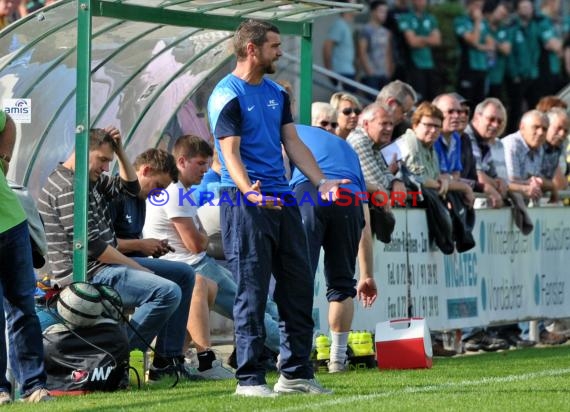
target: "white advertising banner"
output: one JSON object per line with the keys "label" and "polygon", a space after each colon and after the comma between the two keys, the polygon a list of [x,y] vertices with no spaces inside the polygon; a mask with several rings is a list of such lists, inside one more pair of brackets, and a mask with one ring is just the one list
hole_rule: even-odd
{"label": "white advertising banner", "polygon": [[[510,209],[492,210],[484,209],[476,211],[476,222],[473,233],[477,244],[472,250],[459,254],[445,255],[429,244],[425,211],[395,209],[396,225],[390,245],[374,240],[374,274],[379,292],[378,300],[371,309],[363,309],[356,301],[353,329],[374,330],[376,323],[410,316],[425,317],[431,330],[441,330],[533,319],[570,317],[570,292],[567,280],[566,257],[570,249],[570,208],[543,207],[528,209],[535,227],[531,234],[524,236],[513,223]],[[315,303],[315,320],[322,331],[328,331],[326,289],[322,265],[318,266],[316,278]]]}

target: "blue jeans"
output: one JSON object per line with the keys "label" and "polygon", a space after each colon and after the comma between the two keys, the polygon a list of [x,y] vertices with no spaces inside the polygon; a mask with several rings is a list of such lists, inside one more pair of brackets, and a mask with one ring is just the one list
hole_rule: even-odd
{"label": "blue jeans", "polygon": [[262,354],[265,338],[264,318],[270,279],[273,273],[275,280],[274,300],[279,310],[280,326],[280,374],[289,379],[310,379],[315,376],[309,358],[312,346],[313,321],[312,312],[314,284],[308,257],[308,248],[299,210],[296,206],[287,206],[279,210],[271,210],[255,206],[247,206],[243,200],[237,205],[236,197],[242,194],[234,188],[224,188],[232,202],[221,202],[221,224],[224,249],[229,265],[236,280],[237,290],[234,308],[234,323],[236,338],[237,369],[236,375],[241,386],[266,384],[264,367],[259,361]]}
{"label": "blue jeans", "polygon": [[[33,268],[31,247],[27,221],[24,222],[0,234],[0,291],[4,299],[0,299],[0,330],[5,331],[7,321],[8,331],[10,364],[16,379],[20,385],[22,396],[27,396],[40,387],[45,387],[46,381],[46,375],[44,369],[43,341],[39,322],[35,310],[34,295],[36,282]],[[7,361],[6,350],[6,339],[0,339],[0,391],[11,393],[11,387],[6,378]],[[4,310],[7,315],[6,320]]]}
{"label": "blue jeans", "polygon": [[[237,287],[230,271],[217,263],[212,257],[206,255],[198,264],[191,265],[195,272],[215,282],[218,286],[218,292],[216,296],[213,309],[217,313],[225,317],[233,320],[233,308],[235,300]],[[279,352],[280,341],[279,332],[279,326],[276,320],[278,316],[275,305],[267,305],[264,321],[266,331],[266,335],[265,345],[274,352]]]}
{"label": "blue jeans", "polygon": [[181,299],[178,307],[158,334],[156,349],[159,354],[165,353],[169,356],[181,356],[186,335],[186,329],[189,313],[191,298],[195,281],[195,274],[193,269],[188,265],[184,263],[171,261],[162,259],[140,258],[132,258],[146,268],[152,270],[154,273],[162,278],[170,280],[177,284],[181,290]]}
{"label": "blue jeans", "polygon": [[[165,357],[180,356],[182,348],[169,344],[168,339],[163,333],[169,329],[169,320],[179,307],[182,295],[180,287],[174,282],[156,275],[121,265],[108,265],[102,269],[91,279],[92,283],[106,284],[114,288],[120,294],[124,308],[136,308],[131,320],[131,325],[137,330],[137,334],[129,327],[128,332],[130,350],[137,349],[145,351],[157,334],[157,352],[160,356]],[[163,348],[164,352],[158,350],[158,348]],[[185,325],[180,327],[185,331]]]}

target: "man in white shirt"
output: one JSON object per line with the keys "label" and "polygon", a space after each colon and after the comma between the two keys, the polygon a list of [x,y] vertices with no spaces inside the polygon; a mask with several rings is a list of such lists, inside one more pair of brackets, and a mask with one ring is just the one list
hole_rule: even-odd
{"label": "man in white shirt", "polygon": [[[195,287],[191,305],[188,329],[197,348],[199,361],[206,356],[214,362],[215,356],[209,348],[209,336],[193,330],[196,323],[193,319],[203,319],[204,311],[208,311],[210,307],[222,316],[233,319],[233,307],[236,294],[236,284],[230,272],[207,255],[208,237],[198,216],[198,203],[193,194],[192,185],[199,184],[208,168],[213,152],[209,144],[200,137],[189,135],[179,137],[174,146],[173,153],[179,174],[178,182],[169,184],[168,188],[150,193],[147,202],[147,216],[143,230],[143,236],[147,238],[168,239],[174,251],[160,257],[173,261],[182,261],[192,266],[196,273],[196,285],[200,285],[200,278],[207,281],[202,284],[208,288],[207,293],[201,293]],[[266,312],[265,323],[267,333],[266,346],[273,352],[279,352],[279,328],[277,322]]]}

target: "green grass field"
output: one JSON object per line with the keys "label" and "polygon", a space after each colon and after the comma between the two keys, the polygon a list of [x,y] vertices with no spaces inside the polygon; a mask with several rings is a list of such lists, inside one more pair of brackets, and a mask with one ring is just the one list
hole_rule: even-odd
{"label": "green grass field", "polygon": [[[323,385],[334,390],[334,396],[291,395],[268,400],[234,397],[235,382],[183,382],[173,389],[168,388],[167,382],[128,391],[59,398],[54,402],[38,405],[12,404],[1,409],[9,411],[29,410],[38,411],[123,411],[140,410],[178,412],[187,411],[323,411],[343,411],[347,412],[376,411],[504,411],[570,411],[570,344],[558,347],[512,350],[498,353],[462,356],[448,359],[435,359],[432,369],[416,370],[380,371],[372,369],[333,375],[318,373],[318,379]],[[271,385],[277,380],[277,374],[272,374],[267,378]]]}

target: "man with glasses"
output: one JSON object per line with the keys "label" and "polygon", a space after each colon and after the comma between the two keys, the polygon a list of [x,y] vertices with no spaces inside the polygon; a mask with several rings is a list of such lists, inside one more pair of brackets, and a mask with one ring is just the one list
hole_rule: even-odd
{"label": "man with glasses", "polygon": [[450,210],[453,218],[454,235],[456,248],[460,253],[473,247],[475,243],[471,233],[475,218],[473,208],[474,199],[473,195],[474,179],[463,180],[464,167],[462,160],[462,148],[464,144],[470,144],[468,139],[463,140],[458,130],[460,123],[460,116],[462,109],[457,98],[450,94],[441,94],[434,99],[433,103],[444,115],[441,132],[434,145],[435,151],[438,157],[441,176],[443,181],[447,180],[447,185],[453,193],[447,195],[448,200],[452,206]]}
{"label": "man with glasses", "polygon": [[448,94],[444,94],[437,96],[432,103],[441,110],[444,116],[441,133],[434,145],[439,160],[441,173],[449,175],[452,178],[459,178],[463,168],[461,160],[461,139],[459,131],[460,121],[462,110],[461,106],[458,100],[454,95]]}
{"label": "man with glasses", "polygon": [[563,171],[566,167],[565,162],[565,158],[567,143],[566,136],[567,138],[569,127],[569,120],[567,110],[555,106],[546,113],[549,120],[549,127],[546,134],[546,141],[544,145],[544,153],[541,170],[541,174],[547,178],[553,180],[553,184],[560,190],[566,189],[568,184]]}
{"label": "man with glasses", "polygon": [[506,116],[505,109],[501,102],[495,98],[487,98],[476,106],[474,115],[472,121],[467,127],[465,131],[471,142],[473,154],[475,160],[478,182],[483,185],[483,191],[487,196],[492,208],[500,208],[504,206],[504,201],[507,195],[508,185],[505,180],[498,178],[490,147],[495,144],[497,138],[504,129]]}
{"label": "man with glasses", "polygon": [[551,191],[551,201],[557,201],[558,197],[557,189],[551,180],[541,175],[542,160],[544,155],[543,145],[546,139],[546,135],[549,125],[548,117],[543,113],[536,110],[530,110],[523,115],[518,131],[503,138],[502,142],[504,147],[506,168],[510,188],[520,192],[526,197],[535,201],[539,201],[545,191]]}
{"label": "man with glasses", "polygon": [[409,120],[413,113],[414,107],[417,97],[415,90],[408,84],[399,80],[396,80],[384,86],[378,95],[376,101],[385,105],[391,108],[392,112],[393,127],[392,140],[394,140],[404,134],[410,126]]}
{"label": "man with glasses", "polygon": [[[352,147],[358,155],[365,179],[367,189],[370,193],[393,191],[400,193],[405,193],[405,186],[401,180],[396,177],[399,167],[395,159],[391,159],[389,166],[384,159],[380,151],[381,147],[389,143],[392,137],[393,125],[393,117],[392,112],[389,107],[383,104],[376,102],[366,107],[360,116],[359,125],[348,137],[347,141]],[[388,201],[385,208],[389,209]],[[382,203],[382,198],[378,200]]]}

